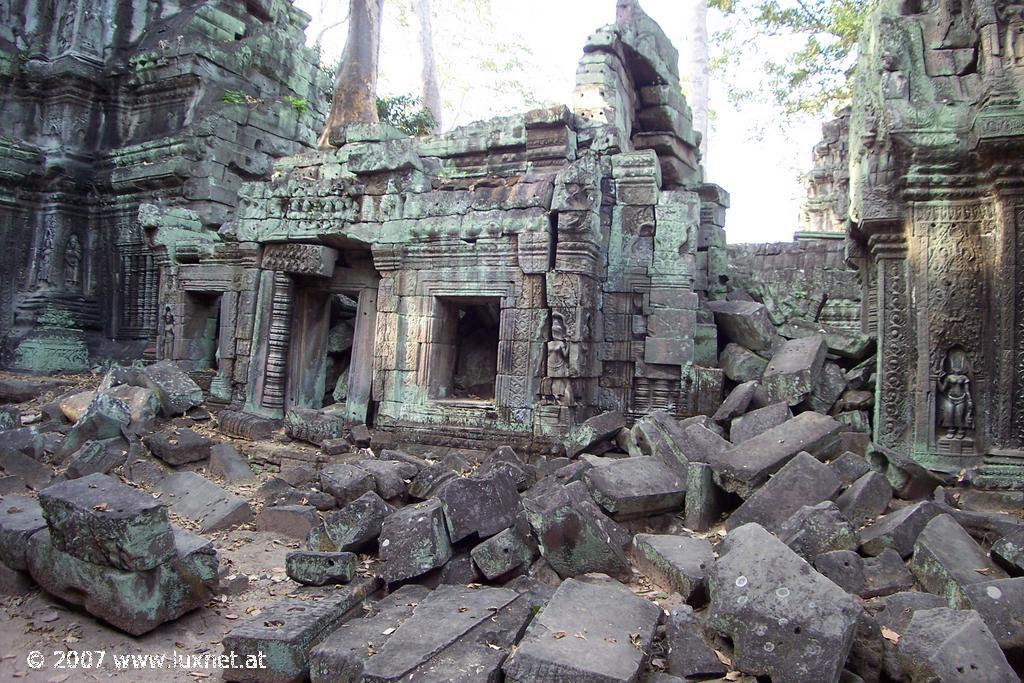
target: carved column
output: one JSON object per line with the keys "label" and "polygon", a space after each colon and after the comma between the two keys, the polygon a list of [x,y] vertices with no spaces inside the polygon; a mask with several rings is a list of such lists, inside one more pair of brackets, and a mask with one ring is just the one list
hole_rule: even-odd
{"label": "carved column", "polygon": [[275,272],[273,278],[273,290],[268,334],[265,379],[260,405],[263,409],[274,412],[283,411],[287,379],[287,363],[292,313],[293,285],[290,277],[282,272]]}
{"label": "carved column", "polygon": [[1018,206],[1014,212],[1014,229],[1013,233],[1015,262],[1014,266],[1014,353],[1013,366],[1014,370],[1013,417],[1012,432],[1013,440],[1018,448],[1024,448],[1024,206]]}
{"label": "carved column", "polygon": [[884,446],[907,453],[910,433],[910,416],[908,375],[913,369],[913,351],[906,240],[902,234],[879,234],[871,237],[869,242],[877,276],[878,320],[878,366],[874,423],[875,427],[875,441]]}

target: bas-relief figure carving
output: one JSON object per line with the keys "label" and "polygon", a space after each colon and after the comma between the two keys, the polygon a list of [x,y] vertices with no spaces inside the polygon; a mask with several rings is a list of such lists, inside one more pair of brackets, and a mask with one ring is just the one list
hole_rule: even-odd
{"label": "bas-relief figure carving", "polygon": [[81,285],[82,248],[81,243],[77,235],[73,234],[68,239],[64,251],[64,285],[71,289],[78,289]]}
{"label": "bas-relief figure carving", "polygon": [[945,372],[938,381],[939,399],[938,421],[939,426],[946,429],[946,439],[964,438],[966,432],[974,428],[974,405],[971,393],[971,382],[967,355],[962,349],[955,347],[946,354],[944,365]]}

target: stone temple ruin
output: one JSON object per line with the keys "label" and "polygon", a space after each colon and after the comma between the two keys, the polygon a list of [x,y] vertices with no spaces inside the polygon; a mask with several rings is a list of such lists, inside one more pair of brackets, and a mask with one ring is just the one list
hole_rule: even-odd
{"label": "stone temple ruin", "polygon": [[[820,681],[1019,680],[1024,662],[1024,398],[1024,270],[1015,151],[1022,136],[1020,7],[883,0],[866,28],[850,106],[823,128],[795,241],[776,244],[726,244],[727,191],[705,179],[672,44],[634,0],[617,0],[616,21],[587,38],[570,106],[535,110],[412,139],[387,126],[350,125],[337,148],[315,149],[330,89],[314,53],[302,46],[309,18],[286,0],[0,1],[1,153],[0,336],[0,553],[1,631],[12,652],[0,672],[23,678],[27,651],[75,642],[92,651],[123,646],[125,632],[154,646],[215,656],[224,681]],[[71,623],[72,642],[36,626]]]}

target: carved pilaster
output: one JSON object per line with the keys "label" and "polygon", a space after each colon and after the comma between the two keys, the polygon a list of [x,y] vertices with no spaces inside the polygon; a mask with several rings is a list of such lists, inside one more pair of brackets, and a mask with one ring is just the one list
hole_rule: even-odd
{"label": "carved pilaster", "polygon": [[1018,206],[1014,216],[1014,253],[1015,257],[1014,280],[1014,366],[1013,379],[1014,385],[1012,436],[1018,447],[1024,447],[1024,206]]}
{"label": "carved pilaster", "polygon": [[274,276],[267,350],[264,390],[261,400],[262,408],[272,411],[283,410],[287,379],[287,364],[292,313],[293,285],[289,276],[278,271]]}
{"label": "carved pilaster", "polygon": [[910,430],[910,417],[908,373],[912,370],[913,354],[909,301],[908,264],[906,258],[906,244],[903,235],[879,234],[871,237],[870,246],[876,264],[878,299],[878,317],[879,361],[876,393],[875,440],[884,446],[901,450],[905,449]]}

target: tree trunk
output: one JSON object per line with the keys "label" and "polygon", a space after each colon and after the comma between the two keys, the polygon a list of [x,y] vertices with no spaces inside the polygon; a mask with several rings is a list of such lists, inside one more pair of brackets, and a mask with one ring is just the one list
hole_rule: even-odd
{"label": "tree trunk", "polygon": [[323,132],[318,141],[321,148],[336,146],[344,143],[344,129],[351,124],[370,124],[379,124],[376,97],[382,9],[384,0],[350,0],[348,34],[334,86],[331,109]]}
{"label": "tree trunk", "polygon": [[418,33],[421,53],[421,98],[423,106],[432,114],[434,121],[432,132],[438,132],[442,130],[442,108],[439,90],[435,56],[433,46],[431,11],[431,0],[411,0],[412,9],[419,23],[419,29]]}
{"label": "tree trunk", "polygon": [[692,31],[688,45],[688,75],[691,84],[689,102],[693,116],[693,129],[701,135],[700,151],[702,159],[706,160],[708,145],[709,83],[709,62],[707,16],[708,9],[707,0],[689,0],[691,15],[690,24]]}

